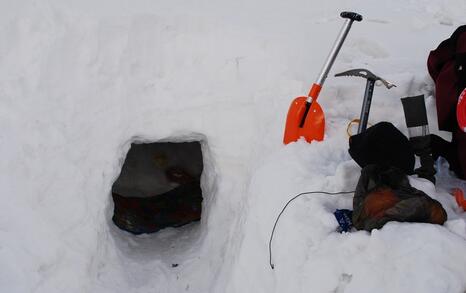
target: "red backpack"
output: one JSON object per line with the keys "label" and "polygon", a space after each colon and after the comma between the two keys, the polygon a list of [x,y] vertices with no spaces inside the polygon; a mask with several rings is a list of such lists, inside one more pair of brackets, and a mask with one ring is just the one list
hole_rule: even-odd
{"label": "red backpack", "polygon": [[452,143],[448,145],[449,150],[436,149],[434,144],[433,151],[443,156],[444,153],[449,152],[449,157],[445,156],[449,162],[452,170],[462,179],[466,179],[466,133],[459,127],[456,116],[458,100],[461,93],[466,87],[466,24],[456,29],[450,38],[441,42],[437,49],[430,52],[427,63],[429,72],[435,83],[435,94],[439,129],[452,132]]}

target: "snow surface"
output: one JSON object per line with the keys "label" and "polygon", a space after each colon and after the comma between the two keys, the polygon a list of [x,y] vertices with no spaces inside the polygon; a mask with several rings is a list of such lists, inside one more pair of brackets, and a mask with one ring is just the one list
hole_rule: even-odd
{"label": "snow surface", "polygon": [[[419,178],[411,178],[411,183],[442,203],[450,218],[444,226],[412,223],[390,223],[380,230],[342,234],[335,232],[337,225],[332,213],[337,208],[351,208],[352,197],[315,195],[300,198],[287,209],[279,223],[273,243],[275,271],[268,266],[268,241],[274,220],[285,203],[297,193],[317,190],[336,191],[354,189],[361,169],[347,155],[346,123],[359,116],[365,81],[357,78],[333,78],[333,74],[347,69],[365,67],[398,85],[391,90],[376,86],[369,122],[390,121],[407,134],[399,97],[425,93],[432,133],[437,131],[433,85],[426,71],[427,54],[464,22],[465,0],[323,1],[296,0],[180,1],[120,1],[4,0],[0,2],[0,134],[2,211],[0,215],[0,292],[436,292],[466,292],[466,217],[448,193],[452,177],[447,173],[437,186]],[[167,229],[154,235],[133,236],[116,228],[111,221],[113,205],[110,190],[132,141],[180,141],[201,139],[205,166],[201,184],[205,197],[202,222],[177,229]],[[319,98],[327,117],[325,141],[282,145],[282,132],[288,107],[293,97],[305,94],[319,71],[342,23],[338,12],[353,9],[366,18],[354,25]]]}

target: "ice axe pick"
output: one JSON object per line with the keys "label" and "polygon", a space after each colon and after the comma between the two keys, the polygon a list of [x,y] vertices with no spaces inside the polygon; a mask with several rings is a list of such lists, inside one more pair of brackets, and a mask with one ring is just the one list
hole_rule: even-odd
{"label": "ice axe pick", "polygon": [[366,69],[352,69],[347,71],[335,74],[336,77],[345,76],[354,76],[359,77],[366,78],[366,86],[365,90],[363,103],[362,107],[359,121],[358,134],[366,130],[367,126],[370,108],[374,89],[375,81],[380,80],[384,86],[388,89],[396,86],[395,84],[391,83],[384,79],[374,74]]}

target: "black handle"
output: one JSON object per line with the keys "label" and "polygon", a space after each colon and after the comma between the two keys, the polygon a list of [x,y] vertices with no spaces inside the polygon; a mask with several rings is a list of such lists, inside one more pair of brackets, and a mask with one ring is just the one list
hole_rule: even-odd
{"label": "black handle", "polygon": [[344,11],[346,12],[343,12],[339,15],[343,18],[346,18],[350,19],[354,21],[362,21],[363,18],[362,15],[358,14],[359,13]]}

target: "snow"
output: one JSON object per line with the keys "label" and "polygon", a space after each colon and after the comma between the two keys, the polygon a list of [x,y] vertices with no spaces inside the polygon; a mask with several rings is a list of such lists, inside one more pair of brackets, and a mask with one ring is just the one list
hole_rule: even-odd
{"label": "snow", "polygon": [[[332,74],[353,68],[367,68],[398,86],[392,89],[376,86],[369,122],[390,121],[407,134],[399,97],[425,93],[431,132],[438,133],[432,83],[425,68],[428,53],[464,22],[465,2],[461,0],[327,1],[175,1],[110,1],[8,0],[0,2],[0,150],[2,154],[0,185],[3,207],[0,219],[0,287],[2,292],[458,292],[466,292],[466,216],[448,193],[450,173],[436,186],[422,179],[410,178],[413,185],[441,202],[450,219],[442,226],[413,223],[389,223],[379,231],[338,234],[332,212],[338,208],[351,208],[352,196],[311,195],[298,199],[284,213],[273,240],[275,270],[268,266],[268,241],[274,220],[285,203],[299,192],[319,190],[337,191],[354,189],[360,170],[347,153],[346,125],[359,115],[365,83],[361,78],[334,78]],[[201,140],[205,167],[201,183],[205,197],[202,222],[152,235],[134,236],[120,230],[111,223],[113,205],[110,190],[132,141],[186,141]],[[282,144],[283,128],[288,106],[294,96],[306,94],[319,71],[343,21],[337,15],[344,10],[356,10],[366,18],[354,24],[318,100],[326,113],[326,136],[324,142]]]}

